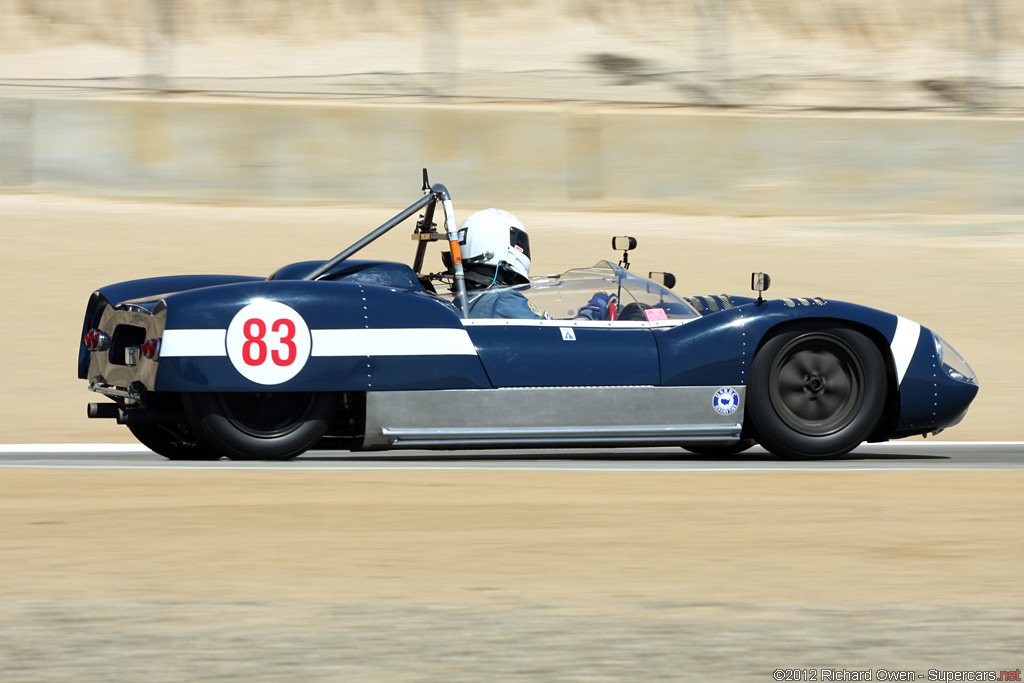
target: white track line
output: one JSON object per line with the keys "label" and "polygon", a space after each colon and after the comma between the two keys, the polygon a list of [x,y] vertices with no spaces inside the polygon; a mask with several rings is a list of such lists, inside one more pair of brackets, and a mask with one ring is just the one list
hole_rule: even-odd
{"label": "white track line", "polygon": [[806,467],[749,467],[737,462],[732,466],[690,468],[686,467],[666,468],[645,468],[621,466],[613,462],[596,465],[583,465],[572,467],[561,467],[486,465],[441,466],[429,465],[413,465],[391,462],[372,465],[338,463],[334,466],[279,467],[238,465],[229,461],[219,461],[203,466],[185,465],[169,462],[145,466],[133,465],[37,465],[21,463],[13,464],[0,463],[0,469],[106,470],[171,471],[264,471],[287,472],[399,472],[403,471],[452,472],[592,472],[619,473],[673,473],[677,474],[700,473],[772,473],[777,474],[798,472],[811,473],[836,473],[907,472],[916,473],[938,471],[959,472],[990,472],[1019,471],[1022,467],[1011,465],[1001,465],[989,467],[963,466],[940,468],[924,466],[916,467],[844,467],[841,461],[831,461],[833,466]]}
{"label": "white track line", "polygon": [[7,453],[70,454],[113,453],[147,453],[152,451],[139,444],[78,443],[58,444],[38,444],[0,444],[0,454]]}
{"label": "white track line", "polygon": [[[138,444],[80,443],[55,444],[51,443],[38,443],[34,444],[0,444],[0,454],[8,453],[27,454],[78,454],[111,453],[140,454],[150,453],[149,449]],[[927,441],[922,440],[913,442],[899,441],[866,444],[862,445],[859,449],[894,448],[898,449],[919,447],[938,448],[956,448],[986,446],[1011,446],[1024,447],[1024,441]],[[353,453],[354,457],[399,456],[410,454],[405,448],[389,451],[370,451]],[[553,450],[582,451],[588,449],[536,449],[548,453]],[[530,449],[523,452],[523,458],[529,458]],[[631,449],[627,448],[608,449],[612,452]],[[640,446],[632,450],[647,450]],[[439,458],[443,458],[440,452],[436,452]],[[506,451],[514,449],[501,449]]]}
{"label": "white track line", "polygon": [[[501,459],[531,459],[530,451],[504,451],[494,459],[489,455],[480,455],[476,462],[442,464],[447,455],[431,451],[426,457],[411,451],[376,451],[351,453],[353,458],[381,458],[375,462],[346,461],[345,454],[330,465],[313,464],[311,460],[274,463],[215,461],[199,465],[170,461],[147,464],[61,464],[16,460],[4,461],[3,454],[42,456],[113,454],[157,456],[141,445],[123,444],[72,444],[0,444],[0,468],[124,470],[176,470],[291,471],[473,471],[668,473],[730,472],[738,473],[831,472],[915,472],[940,470],[965,471],[995,471],[1020,470],[1021,466],[1013,463],[995,464],[985,467],[967,463],[944,467],[867,465],[857,461],[830,461],[822,464],[794,466],[786,461],[768,465],[755,465],[740,460],[698,467],[674,466],[638,467],[626,461],[603,460],[598,463],[567,465],[545,464],[560,458],[551,451],[564,451],[566,458],[587,459],[578,449],[540,449],[544,457],[534,464],[501,463]],[[922,447],[940,450],[992,446],[1024,447],[1023,441],[903,442],[868,444],[861,447],[862,451],[913,451]],[[437,462],[415,462],[388,459],[404,456],[429,459],[436,455]],[[675,449],[650,449],[655,457]],[[632,449],[631,455],[637,458],[636,451],[642,449]],[[459,457],[466,457],[465,452],[460,452]]]}

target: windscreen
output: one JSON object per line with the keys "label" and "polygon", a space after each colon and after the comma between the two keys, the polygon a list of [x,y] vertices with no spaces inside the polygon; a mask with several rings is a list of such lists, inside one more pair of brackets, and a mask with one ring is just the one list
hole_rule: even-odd
{"label": "windscreen", "polygon": [[653,322],[694,319],[700,317],[692,308],[665,288],[644,278],[636,276],[623,269],[608,262],[601,262],[590,268],[573,269],[559,275],[534,278],[527,284],[506,288],[520,292],[549,319],[575,319],[596,294],[603,294],[615,298],[614,313],[603,319],[621,321],[646,321]]}

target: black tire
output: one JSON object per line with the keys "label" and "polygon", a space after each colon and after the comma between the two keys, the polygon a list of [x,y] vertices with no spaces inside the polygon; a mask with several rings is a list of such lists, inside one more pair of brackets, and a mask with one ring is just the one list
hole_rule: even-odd
{"label": "black tire", "polygon": [[237,460],[286,460],[298,456],[316,444],[326,432],[337,410],[340,395],[333,393],[252,392],[248,393],[201,393],[185,394],[183,404],[190,421],[203,440],[224,456]]}
{"label": "black tire", "polygon": [[752,439],[742,439],[734,444],[726,445],[698,445],[682,446],[685,450],[698,455],[712,457],[726,457],[738,454],[756,445],[756,440]]}
{"label": "black tire", "polygon": [[189,443],[184,440],[177,429],[157,425],[126,425],[134,437],[152,451],[170,460],[200,460],[207,461],[220,459],[222,454],[204,444]]}
{"label": "black tire", "polygon": [[884,362],[878,347],[862,334],[851,329],[833,328],[789,330],[769,339],[758,352],[753,361],[748,389],[747,414],[754,434],[761,445],[778,456],[791,459],[823,459],[840,457],[854,449],[870,435],[880,420],[884,408],[886,393],[886,376]]}

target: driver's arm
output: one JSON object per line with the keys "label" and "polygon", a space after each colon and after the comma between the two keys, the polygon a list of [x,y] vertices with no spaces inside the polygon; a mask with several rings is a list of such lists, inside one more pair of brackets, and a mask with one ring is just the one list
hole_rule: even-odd
{"label": "driver's arm", "polygon": [[541,309],[520,292],[513,290],[507,290],[498,292],[487,292],[470,302],[468,317],[477,318],[532,319],[543,319],[547,317]]}
{"label": "driver's arm", "polygon": [[607,292],[598,292],[591,297],[587,304],[581,307],[575,317],[576,319],[599,320],[605,320],[609,319],[609,307],[615,302],[616,296]]}

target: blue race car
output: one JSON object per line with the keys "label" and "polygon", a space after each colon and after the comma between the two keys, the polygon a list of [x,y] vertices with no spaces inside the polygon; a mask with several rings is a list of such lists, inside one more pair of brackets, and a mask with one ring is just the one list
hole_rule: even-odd
{"label": "blue race car", "polygon": [[[770,278],[754,273],[755,296],[675,296],[670,273],[640,277],[628,271],[628,250],[637,245],[631,237],[612,240],[624,258],[513,286],[539,314],[531,319],[468,316],[471,301],[450,194],[442,184],[430,186],[425,173],[422,198],[330,260],[287,265],[268,277],[216,275],[161,277],[114,284],[94,292],[87,305],[79,354],[79,377],[111,401],[88,404],[90,418],[114,418],[146,446],[169,459],[291,459],[313,447],[352,450],[560,447],[679,446],[699,454],[728,456],[758,443],[781,458],[819,459],[843,456],[861,443],[935,433],[960,422],[977,392],[978,382],[967,362],[939,335],[902,317],[854,304],[817,298],[764,300]],[[418,212],[414,264],[350,259],[370,242]],[[446,272],[423,273],[425,249],[433,241],[447,242]],[[589,305],[596,292],[603,295],[599,317]],[[439,206],[445,231],[438,232],[433,218]]]}

